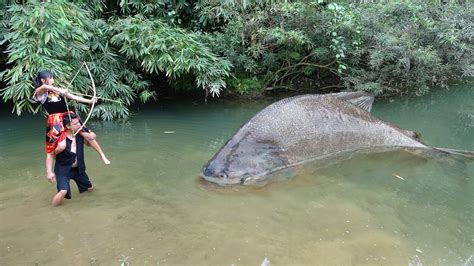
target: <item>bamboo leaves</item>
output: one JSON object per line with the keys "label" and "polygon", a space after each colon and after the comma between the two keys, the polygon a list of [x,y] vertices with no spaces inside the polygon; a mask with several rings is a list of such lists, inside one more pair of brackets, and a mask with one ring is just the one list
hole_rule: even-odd
{"label": "bamboo leaves", "polygon": [[116,21],[116,26],[117,32],[111,41],[120,48],[120,52],[124,54],[130,59],[138,61],[144,70],[149,73],[153,73],[164,72],[168,78],[175,79],[184,74],[191,74],[195,76],[197,85],[203,89],[209,89],[213,95],[218,95],[225,86],[224,78],[228,76],[231,66],[229,62],[216,56],[205,45],[198,41],[195,35],[182,29],[170,26],[158,20],[153,20],[145,19],[140,16],[134,16]]}
{"label": "bamboo leaves", "polygon": [[[109,119],[116,118],[126,118],[129,114],[128,107],[136,98],[138,93],[143,93],[141,100],[151,99],[154,94],[147,89],[148,83],[144,81],[134,72],[123,67],[127,65],[125,58],[119,57],[117,51],[109,45],[111,31],[108,24],[100,19],[94,19],[94,12],[86,8],[86,4],[92,4],[95,10],[99,9],[98,3],[87,3],[81,6],[65,0],[39,2],[31,1],[23,5],[19,4],[11,5],[8,9],[8,17],[5,21],[5,39],[1,42],[7,44],[8,62],[13,66],[0,73],[1,78],[8,84],[5,88],[0,89],[0,94],[4,101],[10,100],[14,102],[14,110],[18,115],[25,111],[37,112],[39,107],[32,102],[31,97],[33,91],[31,80],[39,70],[52,70],[56,77],[56,85],[81,93],[86,93],[90,87],[90,81],[85,71],[79,71],[78,76],[73,84],[67,84],[80,67],[83,61],[88,61],[97,83],[97,94],[104,98],[111,98],[117,100],[106,104],[107,108],[98,108],[94,110],[93,116]],[[78,110],[85,112],[87,108],[83,105],[73,103]],[[131,80],[134,84],[126,81]]]}

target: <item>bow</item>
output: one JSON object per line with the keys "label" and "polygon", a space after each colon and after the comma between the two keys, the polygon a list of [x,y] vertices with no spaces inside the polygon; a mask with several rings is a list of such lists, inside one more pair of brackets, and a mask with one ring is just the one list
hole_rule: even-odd
{"label": "bow", "polygon": [[75,137],[83,128],[86,124],[87,122],[90,118],[96,102],[96,89],[94,80],[92,75],[85,61],[81,67],[84,66],[88,74],[91,81],[93,92],[93,96],[92,96],[94,100],[92,101],[92,105],[88,114],[85,120],[80,127],[74,134]]}

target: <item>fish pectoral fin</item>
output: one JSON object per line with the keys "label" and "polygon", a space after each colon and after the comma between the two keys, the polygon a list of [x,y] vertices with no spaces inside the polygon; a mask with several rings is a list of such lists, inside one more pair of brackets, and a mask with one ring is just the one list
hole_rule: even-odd
{"label": "fish pectoral fin", "polygon": [[370,112],[375,98],[374,95],[363,91],[359,91],[355,92],[343,92],[331,94],[333,95],[341,100],[346,101],[368,112]]}

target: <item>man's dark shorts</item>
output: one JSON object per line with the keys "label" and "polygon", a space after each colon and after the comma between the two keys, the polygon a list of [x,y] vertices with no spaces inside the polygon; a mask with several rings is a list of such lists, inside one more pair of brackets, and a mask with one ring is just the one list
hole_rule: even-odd
{"label": "man's dark shorts", "polygon": [[[92,185],[86,172],[79,173],[78,169],[77,167],[73,168],[69,166],[58,166],[60,168],[64,167],[63,171],[57,171],[56,177],[58,193],[61,190],[67,190],[67,194],[64,198],[71,199],[71,191],[69,182],[71,178],[76,182],[79,192],[83,193],[93,186]],[[70,168],[69,171],[65,168]],[[68,174],[66,174],[69,173],[69,177]]]}

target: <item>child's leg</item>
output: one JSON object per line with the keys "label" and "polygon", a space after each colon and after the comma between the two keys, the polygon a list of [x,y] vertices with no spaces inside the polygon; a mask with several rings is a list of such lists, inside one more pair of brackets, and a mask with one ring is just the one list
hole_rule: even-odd
{"label": "child's leg", "polygon": [[54,151],[56,155],[57,154],[58,154],[62,152],[66,147],[66,139],[65,139],[60,142],[58,144]]}
{"label": "child's leg", "polygon": [[81,131],[79,134],[87,141],[90,146],[98,152],[103,162],[108,165],[109,164],[111,163],[107,158],[103,152],[100,146],[96,140],[96,137],[95,133],[91,132],[87,132]]}
{"label": "child's leg", "polygon": [[99,154],[103,162],[108,165],[109,164],[111,163],[106,157],[101,148],[96,140],[91,140],[93,141],[88,141],[90,146],[96,150]]}

